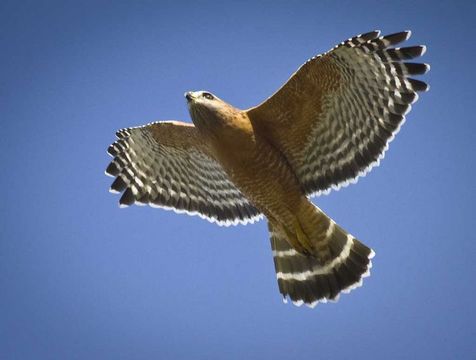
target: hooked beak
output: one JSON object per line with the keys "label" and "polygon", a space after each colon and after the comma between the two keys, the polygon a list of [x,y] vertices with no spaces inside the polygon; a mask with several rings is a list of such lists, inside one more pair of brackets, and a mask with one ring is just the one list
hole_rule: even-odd
{"label": "hooked beak", "polygon": [[191,102],[194,98],[194,95],[193,97],[192,92],[185,92],[184,95],[187,100],[187,102]]}

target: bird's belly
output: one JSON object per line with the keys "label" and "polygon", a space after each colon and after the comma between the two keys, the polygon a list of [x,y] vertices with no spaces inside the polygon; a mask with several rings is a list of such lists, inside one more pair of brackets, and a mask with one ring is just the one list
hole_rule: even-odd
{"label": "bird's belly", "polygon": [[285,222],[287,218],[297,211],[299,205],[305,197],[302,191],[295,175],[285,158],[271,146],[265,143],[256,143],[252,148],[228,159],[224,165],[225,170],[233,182],[248,199],[267,217]]}

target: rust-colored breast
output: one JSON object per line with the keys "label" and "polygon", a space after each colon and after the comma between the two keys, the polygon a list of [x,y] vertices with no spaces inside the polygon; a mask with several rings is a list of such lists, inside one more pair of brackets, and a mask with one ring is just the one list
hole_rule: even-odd
{"label": "rust-colored breast", "polygon": [[246,114],[238,111],[234,116],[235,127],[228,129],[212,143],[217,157],[232,181],[253,204],[267,216],[273,218],[280,217],[297,207],[302,198],[302,193],[297,180],[285,157],[262,135],[255,133]]}

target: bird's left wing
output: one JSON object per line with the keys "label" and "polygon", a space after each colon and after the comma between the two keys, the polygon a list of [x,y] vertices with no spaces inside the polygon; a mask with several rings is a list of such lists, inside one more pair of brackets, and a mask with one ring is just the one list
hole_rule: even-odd
{"label": "bird's left wing", "polygon": [[232,183],[221,166],[215,159],[209,147],[192,124],[171,121],[169,122],[156,122],[143,126],[119,130],[116,134],[118,140],[108,147],[108,153],[114,158],[107,168],[105,173],[116,178],[110,187],[111,192],[123,192],[120,202],[121,206],[127,206],[136,203],[160,207],[199,216],[222,225],[243,224],[254,221],[262,216],[259,212]]}
{"label": "bird's left wing", "polygon": [[311,195],[345,185],[367,172],[378,163],[403,121],[413,102],[418,98],[417,92],[428,90],[424,82],[408,77],[425,73],[429,68],[427,64],[405,62],[424,54],[425,46],[393,48],[396,44],[409,39],[410,31],[379,37],[378,30],[354,37],[340,44],[330,51],[309,60],[273,95],[263,103],[247,111],[255,130],[270,141],[275,147],[282,152],[295,172],[306,194]]}

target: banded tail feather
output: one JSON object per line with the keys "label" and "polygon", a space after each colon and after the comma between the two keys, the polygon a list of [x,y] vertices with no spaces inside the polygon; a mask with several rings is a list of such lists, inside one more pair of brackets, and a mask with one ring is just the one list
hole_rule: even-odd
{"label": "banded tail feather", "polygon": [[[304,304],[312,308],[320,302],[337,301],[341,293],[347,293],[356,288],[362,286],[362,279],[370,275],[371,261],[374,255],[374,251],[349,234],[329,218],[329,227],[326,233],[330,253],[334,256],[323,264],[316,256],[302,254],[292,247],[287,239],[286,235],[271,223],[268,223],[272,250],[279,290],[283,297],[285,302],[289,299],[297,306]],[[341,250],[337,253],[335,249]]]}

